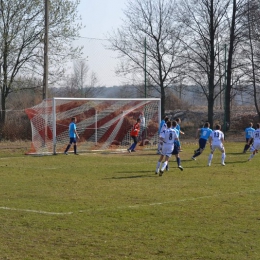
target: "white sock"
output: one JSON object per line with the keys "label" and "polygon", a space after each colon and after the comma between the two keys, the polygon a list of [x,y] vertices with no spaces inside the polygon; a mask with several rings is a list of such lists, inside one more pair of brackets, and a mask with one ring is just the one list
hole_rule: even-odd
{"label": "white sock", "polygon": [[222,153],[222,163],[226,162],[225,161],[226,156],[225,153]]}
{"label": "white sock", "polygon": [[212,160],[213,156],[213,154],[210,154],[208,158],[208,163],[210,164]]}
{"label": "white sock", "polygon": [[254,156],[254,154],[252,153],[249,158],[250,161]]}
{"label": "white sock", "polygon": [[160,168],[161,162],[158,161],[157,164],[156,168],[156,172],[158,172]]}
{"label": "white sock", "polygon": [[161,170],[164,171],[168,163],[169,162],[165,161],[162,166]]}

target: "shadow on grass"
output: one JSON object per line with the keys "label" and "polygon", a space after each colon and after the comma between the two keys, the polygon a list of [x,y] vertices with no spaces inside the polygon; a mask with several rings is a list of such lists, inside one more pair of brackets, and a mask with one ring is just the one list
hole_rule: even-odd
{"label": "shadow on grass", "polygon": [[104,178],[107,179],[128,179],[143,178],[148,178],[155,177],[159,176],[155,174],[150,171],[148,172],[152,174],[148,175],[140,175],[124,176],[116,177],[108,178]]}

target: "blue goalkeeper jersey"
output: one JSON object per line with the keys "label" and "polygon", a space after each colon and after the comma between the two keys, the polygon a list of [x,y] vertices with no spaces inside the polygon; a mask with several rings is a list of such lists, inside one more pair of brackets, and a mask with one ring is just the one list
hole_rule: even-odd
{"label": "blue goalkeeper jersey", "polygon": [[76,124],[73,122],[71,122],[69,126],[69,137],[72,138],[76,138],[76,133],[75,132],[76,128]]}

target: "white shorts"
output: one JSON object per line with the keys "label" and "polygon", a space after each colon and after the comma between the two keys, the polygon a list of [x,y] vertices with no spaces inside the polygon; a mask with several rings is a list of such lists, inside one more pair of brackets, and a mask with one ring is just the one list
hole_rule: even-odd
{"label": "white shorts", "polygon": [[222,143],[218,144],[214,144],[214,146],[212,143],[211,151],[213,152],[217,149],[223,153],[224,151],[224,147]]}
{"label": "white shorts", "polygon": [[259,150],[260,150],[260,144],[258,141],[257,143],[253,143],[251,147],[250,151]]}
{"label": "white shorts", "polygon": [[173,156],[172,155],[172,153],[174,146],[174,144],[163,143],[162,150],[162,155],[169,157]]}

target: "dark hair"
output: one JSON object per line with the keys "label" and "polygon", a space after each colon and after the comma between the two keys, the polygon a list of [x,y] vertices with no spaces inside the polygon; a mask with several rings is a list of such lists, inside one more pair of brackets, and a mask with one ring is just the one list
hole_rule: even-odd
{"label": "dark hair", "polygon": [[166,122],[170,121],[169,120],[168,116],[165,116],[164,121]]}
{"label": "dark hair", "polygon": [[256,126],[258,128],[260,128],[260,123],[257,123]]}
{"label": "dark hair", "polygon": [[217,124],[216,127],[217,130],[220,130],[221,129],[221,125],[219,124]]}
{"label": "dark hair", "polygon": [[72,117],[71,120],[71,121],[75,121],[76,119],[76,117]]}
{"label": "dark hair", "polygon": [[175,121],[178,122],[182,120],[180,118],[176,118]]}
{"label": "dark hair", "polygon": [[204,125],[204,127],[210,127],[210,123],[208,122],[207,121]]}
{"label": "dark hair", "polygon": [[172,122],[171,121],[167,121],[166,125],[167,123],[167,128],[170,128],[172,126]]}
{"label": "dark hair", "polygon": [[175,121],[176,120],[172,121],[172,126],[175,127],[177,126],[177,122]]}

